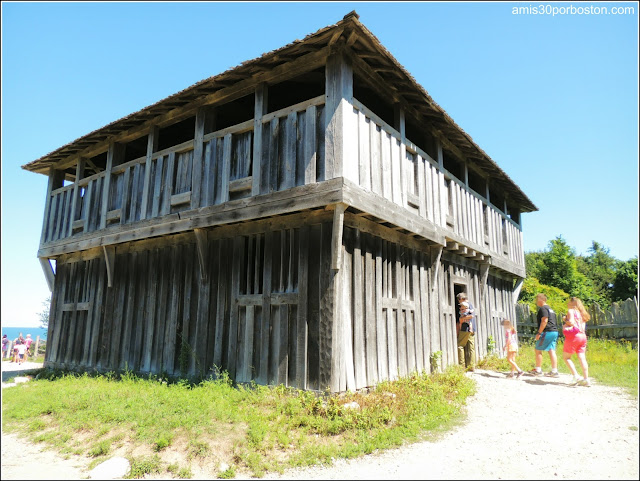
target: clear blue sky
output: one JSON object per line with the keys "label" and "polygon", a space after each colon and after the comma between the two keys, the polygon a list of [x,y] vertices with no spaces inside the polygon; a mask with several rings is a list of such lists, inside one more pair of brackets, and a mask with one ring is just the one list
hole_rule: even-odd
{"label": "clear blue sky", "polygon": [[6,326],[37,325],[42,302],[49,294],[37,257],[47,181],[46,177],[19,169],[23,165],[83,135],[204,79],[336,22],[354,8],[365,25],[466,132],[496,161],[541,210],[523,216],[525,251],[544,250],[550,240],[561,234],[579,254],[585,254],[593,239],[605,245],[617,259],[625,260],[638,255],[638,9],[637,3],[544,3],[553,6],[634,6],[632,15],[513,15],[513,6],[532,6],[538,3],[387,3],[377,2],[291,3],[2,3],[2,324]]}

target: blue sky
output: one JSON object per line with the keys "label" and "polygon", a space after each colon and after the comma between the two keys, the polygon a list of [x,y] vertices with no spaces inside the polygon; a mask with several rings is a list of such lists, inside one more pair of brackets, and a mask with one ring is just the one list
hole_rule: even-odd
{"label": "blue sky", "polygon": [[24,3],[2,2],[2,325],[37,325],[42,302],[49,294],[37,257],[47,182],[46,177],[19,169],[23,165],[83,135],[204,79],[336,22],[353,9],[364,24],[467,133],[492,157],[541,210],[523,215],[524,251],[544,250],[550,240],[561,234],[578,253],[586,254],[593,240],[605,245],[617,259],[626,260],[638,254],[638,3],[544,3],[552,7],[583,6],[634,6],[633,15],[542,14],[513,15],[513,6],[534,6],[535,2],[512,3],[350,2],[314,3]]}

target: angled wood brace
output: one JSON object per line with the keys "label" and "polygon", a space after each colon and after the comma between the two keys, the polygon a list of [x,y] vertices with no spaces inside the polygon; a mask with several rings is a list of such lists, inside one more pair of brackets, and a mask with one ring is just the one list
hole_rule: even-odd
{"label": "angled wood brace", "polygon": [[524,280],[523,278],[519,278],[516,283],[513,293],[513,303],[517,305],[518,298],[523,285]]}
{"label": "angled wood brace", "polygon": [[332,253],[331,264],[331,269],[335,270],[339,270],[341,264],[342,242],[344,222],[344,213],[347,205],[343,203],[339,203],[335,205],[333,221],[332,238],[332,242],[331,249]]}
{"label": "angled wood brace", "polygon": [[53,292],[55,279],[55,274],[52,267],[49,259],[40,257],[39,260],[45,276],[48,286],[50,291]]}
{"label": "angled wood brace", "polygon": [[207,235],[204,229],[196,228],[194,231],[196,239],[196,243],[200,268],[201,280],[206,281],[207,279],[207,248],[206,250],[207,242]]}
{"label": "angled wood brace", "polygon": [[488,277],[490,265],[487,263],[480,263],[480,280],[479,284],[480,292],[480,299],[484,301],[484,297],[486,290],[486,288]]}
{"label": "angled wood brace", "polygon": [[434,259],[434,247],[433,246],[431,250],[432,260],[431,265],[432,275],[432,279],[431,290],[434,291],[436,287],[437,283],[438,273],[440,269],[440,261],[444,247],[442,246],[437,246],[435,249],[437,249]]}
{"label": "angled wood brace", "polygon": [[108,246],[103,245],[103,249],[108,279],[108,287],[112,287],[112,282],[114,273],[115,255],[115,246],[112,245]]}

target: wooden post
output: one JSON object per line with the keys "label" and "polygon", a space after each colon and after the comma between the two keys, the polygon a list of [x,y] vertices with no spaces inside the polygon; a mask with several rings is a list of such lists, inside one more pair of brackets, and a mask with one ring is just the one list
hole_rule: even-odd
{"label": "wooden post", "polygon": [[255,93],[254,118],[253,145],[252,187],[252,196],[259,195],[260,191],[262,167],[262,147],[263,143],[262,132],[262,116],[267,113],[268,107],[268,88],[265,82],[256,86]]}
{"label": "wooden post", "polygon": [[232,135],[233,134],[229,133],[224,136],[223,145],[223,159],[222,170],[221,177],[222,175],[221,184],[221,203],[227,202],[229,199],[229,186],[231,167],[232,143]]}
{"label": "wooden post", "polygon": [[[406,162],[406,130],[405,111],[397,102],[394,106],[394,126],[401,136],[401,147],[399,171],[399,183],[401,187],[399,193],[394,193],[394,201],[398,195],[398,199],[403,207],[407,208],[406,199],[406,192],[409,192],[408,187],[405,180],[406,178],[404,166]],[[398,185],[395,181],[394,185]]]}
{"label": "wooden post", "polygon": [[85,164],[86,162],[84,158],[79,158],[76,168],[75,185],[73,191],[72,197],[71,212],[71,217],[68,229],[67,237],[73,235],[73,224],[76,219],[77,201],[80,189],[78,183],[84,176]]}
{"label": "wooden post", "polygon": [[47,188],[47,193],[44,212],[43,219],[43,223],[40,242],[40,245],[44,244],[46,240],[47,228],[49,221],[50,215],[49,211],[51,202],[51,195],[52,191],[63,186],[64,178],[64,171],[57,170],[52,167],[49,170],[49,178]]}
{"label": "wooden post", "polygon": [[201,190],[203,182],[203,174],[204,170],[203,166],[203,151],[205,124],[206,111],[204,107],[199,107],[196,114],[194,141],[194,148],[192,164],[191,197],[191,209],[199,208],[201,204]]}
{"label": "wooden post", "polygon": [[55,275],[53,271],[52,267],[48,258],[39,258],[40,263],[44,273],[50,291],[53,292],[55,279]]}
{"label": "wooden post", "polygon": [[105,177],[103,187],[101,209],[99,228],[102,229],[106,229],[107,213],[109,209],[108,203],[110,195],[111,171],[114,164],[114,160],[118,161],[118,154],[122,152],[122,148],[121,144],[111,142],[109,146],[105,171]]}
{"label": "wooden post", "polygon": [[351,114],[348,109],[353,97],[353,71],[351,65],[347,63],[345,56],[339,50],[328,57],[325,71],[326,81],[326,88],[325,117],[326,121],[325,134],[325,178],[329,179],[344,176],[345,162],[357,162],[357,158],[349,158],[350,153],[350,143],[357,142],[357,135],[353,138],[349,135],[345,135],[344,129],[346,117]]}
{"label": "wooden post", "polygon": [[150,179],[151,173],[152,157],[153,153],[157,148],[159,136],[159,128],[155,126],[151,128],[151,129],[148,135],[147,149],[145,165],[145,172],[141,205],[141,211],[140,220],[144,220],[147,216],[148,203],[151,177]]}

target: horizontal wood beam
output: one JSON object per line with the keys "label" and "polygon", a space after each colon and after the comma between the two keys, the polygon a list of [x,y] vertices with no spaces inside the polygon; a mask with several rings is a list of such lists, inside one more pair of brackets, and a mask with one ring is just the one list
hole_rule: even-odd
{"label": "horizontal wood beam", "polygon": [[342,178],[337,178],[322,182],[296,187],[282,191],[230,201],[225,203],[168,215],[159,218],[149,219],[132,224],[126,224],[110,227],[106,230],[77,235],[72,238],[48,244],[38,251],[39,257],[52,257],[71,252],[85,250],[95,247],[110,245],[152,237],[189,231],[198,228],[202,228],[246,221],[254,221],[261,218],[276,215],[287,214],[310,208],[319,208],[342,201]]}
{"label": "horizontal wood beam", "polygon": [[445,239],[444,235],[439,228],[427,220],[397,204],[394,203],[374,193],[366,191],[350,181],[345,179],[343,191],[343,201],[350,206],[352,206],[361,211],[369,213],[383,222],[387,222],[391,224],[432,242],[441,245],[445,246]]}

